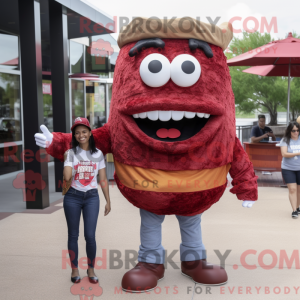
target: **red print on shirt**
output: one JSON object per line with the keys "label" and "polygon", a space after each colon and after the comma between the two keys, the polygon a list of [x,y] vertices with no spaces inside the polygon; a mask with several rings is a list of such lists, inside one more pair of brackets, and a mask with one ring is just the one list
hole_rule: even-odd
{"label": "red print on shirt", "polygon": [[79,181],[83,186],[88,186],[91,182],[94,177],[95,173],[94,170],[96,170],[96,163],[92,164],[94,163],[90,161],[80,161],[77,165],[73,166],[76,171],[76,173],[74,179]]}

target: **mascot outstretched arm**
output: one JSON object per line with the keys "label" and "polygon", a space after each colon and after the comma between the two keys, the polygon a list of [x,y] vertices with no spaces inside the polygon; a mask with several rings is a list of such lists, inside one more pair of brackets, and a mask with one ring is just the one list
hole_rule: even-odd
{"label": "mascot outstretched arm", "polygon": [[[44,133],[42,134],[37,133],[35,136],[37,144],[45,148],[46,148],[47,153],[63,162],[64,160],[64,153],[70,148],[70,144],[72,140],[72,133],[67,133],[55,132],[51,134],[46,127],[42,124],[41,129]],[[105,126],[95,129],[93,129],[92,132],[95,142],[95,146],[103,152],[103,155],[106,155],[107,153],[111,153],[111,146],[109,128],[108,124],[103,125]]]}

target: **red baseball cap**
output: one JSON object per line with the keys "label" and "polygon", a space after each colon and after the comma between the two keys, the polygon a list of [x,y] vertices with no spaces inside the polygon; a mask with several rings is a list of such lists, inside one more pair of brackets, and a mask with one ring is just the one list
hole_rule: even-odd
{"label": "red baseball cap", "polygon": [[73,129],[74,128],[79,125],[83,125],[87,127],[91,130],[90,124],[88,120],[88,119],[80,117],[77,117],[74,122],[73,126],[71,128],[71,132]]}

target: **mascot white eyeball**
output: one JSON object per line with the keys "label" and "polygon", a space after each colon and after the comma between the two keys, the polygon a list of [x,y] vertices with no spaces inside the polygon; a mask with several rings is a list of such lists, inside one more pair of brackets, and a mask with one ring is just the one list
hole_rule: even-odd
{"label": "mascot white eyeball", "polygon": [[151,87],[159,87],[164,85],[169,81],[170,77],[170,63],[168,59],[163,55],[155,53],[149,55],[144,58],[140,66],[140,74],[141,78],[145,84]]}
{"label": "mascot white eyeball", "polygon": [[200,64],[196,58],[190,55],[186,54],[183,54],[176,56],[173,60],[171,64],[171,78],[174,83],[179,86],[183,87],[187,87],[191,86],[197,82],[200,77],[201,73],[201,68]]}

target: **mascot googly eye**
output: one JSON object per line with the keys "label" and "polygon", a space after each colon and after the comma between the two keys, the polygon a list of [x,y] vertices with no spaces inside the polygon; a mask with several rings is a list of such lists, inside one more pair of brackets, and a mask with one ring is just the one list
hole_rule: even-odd
{"label": "mascot googly eye", "polygon": [[176,56],[173,60],[171,64],[171,78],[174,83],[179,86],[183,87],[187,87],[191,86],[197,82],[200,77],[201,73],[201,68],[200,64],[197,59],[193,56],[186,54],[183,54]]}
{"label": "mascot googly eye", "polygon": [[140,66],[140,74],[141,78],[145,84],[151,87],[159,87],[164,85],[169,81],[170,77],[170,63],[168,59],[163,55],[154,53],[149,55],[144,58]]}

